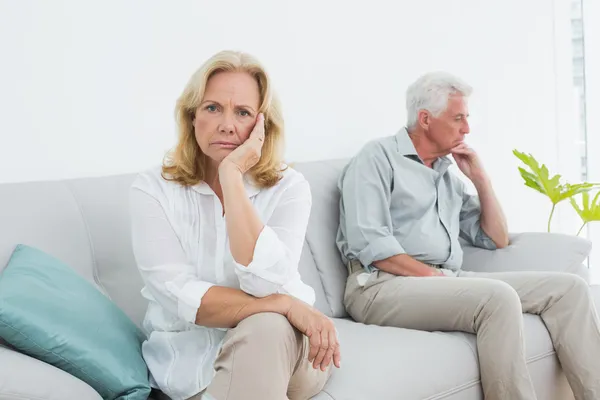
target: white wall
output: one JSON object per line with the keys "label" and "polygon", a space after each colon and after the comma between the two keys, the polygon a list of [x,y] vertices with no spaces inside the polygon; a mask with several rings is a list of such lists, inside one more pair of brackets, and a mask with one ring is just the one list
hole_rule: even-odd
{"label": "white wall", "polygon": [[52,179],[131,172],[159,163],[174,141],[173,103],[190,75],[209,55],[226,48],[245,50],[258,56],[271,72],[283,102],[287,125],[287,159],[292,162],[352,156],[369,139],[395,133],[405,121],[404,92],[408,84],[425,71],[441,69],[459,74],[476,88],[471,104],[472,134],[469,141],[481,154],[508,215],[511,231],[544,230],[550,204],[521,183],[512,149],[531,152],[555,169],[568,164],[560,157],[557,82],[566,82],[555,56],[556,17],[553,3],[546,0],[517,0],[491,1],[472,0],[368,1],[206,1],[110,0],[99,2],[75,0],[0,0],[0,182]]}

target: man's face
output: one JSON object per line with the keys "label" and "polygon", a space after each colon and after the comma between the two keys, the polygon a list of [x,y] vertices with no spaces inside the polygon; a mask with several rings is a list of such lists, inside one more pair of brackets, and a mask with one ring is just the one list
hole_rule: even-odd
{"label": "man's face", "polygon": [[448,153],[454,147],[463,142],[465,135],[469,133],[468,112],[467,100],[461,95],[453,95],[449,98],[446,110],[442,112],[438,117],[430,116],[430,122],[427,129],[427,135],[431,142],[436,145],[438,151],[442,153]]}

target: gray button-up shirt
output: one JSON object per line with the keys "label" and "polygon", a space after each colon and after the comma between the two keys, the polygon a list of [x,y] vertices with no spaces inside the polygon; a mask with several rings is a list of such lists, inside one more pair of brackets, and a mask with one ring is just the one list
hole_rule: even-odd
{"label": "gray button-up shirt", "polygon": [[399,254],[406,254],[422,262],[454,270],[460,269],[463,257],[462,249],[458,241],[459,236],[476,246],[494,250],[496,246],[480,227],[480,205],[478,197],[467,193],[463,181],[456,175],[447,170],[452,161],[447,157],[440,157],[433,164],[433,168],[426,167],[418,155],[406,129],[402,129],[398,134],[370,142],[350,161],[341,174],[338,185],[341,194],[340,205],[340,225],[337,236],[337,244],[345,263],[357,258],[368,271],[373,269],[372,263]]}

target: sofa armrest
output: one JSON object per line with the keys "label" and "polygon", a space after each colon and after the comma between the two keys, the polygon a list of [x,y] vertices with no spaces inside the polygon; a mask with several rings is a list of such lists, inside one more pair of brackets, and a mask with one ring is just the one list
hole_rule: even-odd
{"label": "sofa armrest", "polygon": [[482,272],[525,271],[550,271],[574,273],[581,276],[589,282],[589,269],[582,264],[589,254],[591,250],[592,243],[588,240],[577,236],[554,233],[528,232],[511,234],[509,244],[506,248],[495,250],[487,250],[470,246],[465,241],[460,242],[464,251],[463,270]]}
{"label": "sofa armrest", "polygon": [[23,354],[4,345],[0,345],[0,399],[33,399],[56,400],[102,400],[101,396],[92,388],[84,382],[66,372],[48,364]]}

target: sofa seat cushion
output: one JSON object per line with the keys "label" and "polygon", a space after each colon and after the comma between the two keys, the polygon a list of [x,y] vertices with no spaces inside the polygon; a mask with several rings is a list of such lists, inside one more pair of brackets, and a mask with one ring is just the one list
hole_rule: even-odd
{"label": "sofa seat cushion", "polygon": [[479,390],[479,375],[476,351],[462,336],[436,332],[427,332],[389,327],[382,327],[357,323],[344,319],[335,319],[342,352],[341,369],[335,369],[324,391],[334,399],[425,399],[433,395],[451,391],[466,390]]}
{"label": "sofa seat cushion", "polygon": [[68,373],[53,366],[3,346],[0,346],[0,391],[0,399],[69,400],[102,400],[101,396],[89,385]]}
{"label": "sofa seat cushion", "polygon": [[[342,367],[334,371],[323,392],[315,399],[363,399],[370,398],[382,400],[393,399],[482,399],[475,335],[459,332],[429,332],[361,324],[345,319],[334,319],[338,330],[342,354]],[[537,316],[524,314],[527,359],[531,370],[538,361],[542,368],[551,370],[558,365],[551,341],[542,320]],[[564,382],[560,382],[560,391],[564,389]]]}

